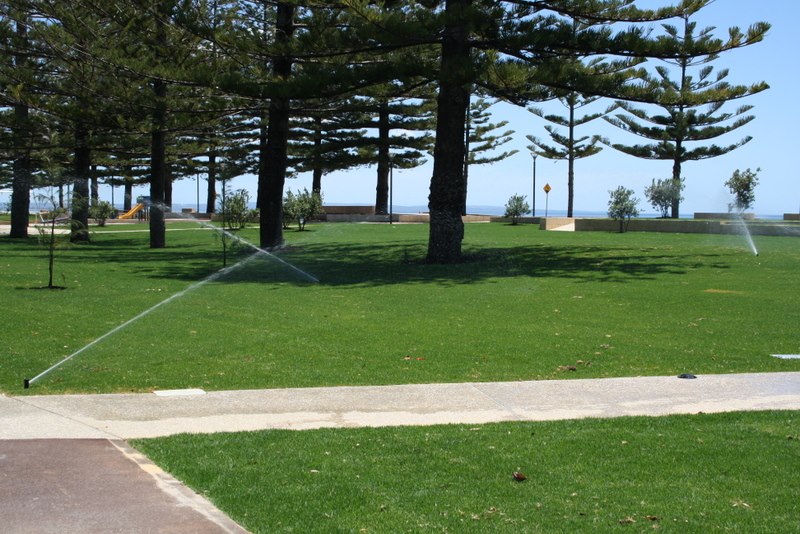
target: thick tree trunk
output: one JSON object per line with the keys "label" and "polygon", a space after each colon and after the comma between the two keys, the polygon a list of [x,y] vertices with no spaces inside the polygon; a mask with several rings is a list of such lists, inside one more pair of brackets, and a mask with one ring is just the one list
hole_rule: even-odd
{"label": "thick tree trunk", "polygon": [[[266,147],[260,157],[267,159],[263,169],[263,184],[260,175],[259,186],[260,224],[260,247],[265,248],[277,247],[283,244],[282,206],[287,163],[290,105],[289,97],[275,96],[270,100]],[[286,43],[290,39],[294,30],[294,18],[295,6],[278,2],[276,14],[276,43]],[[280,56],[274,59],[273,72],[276,78],[287,78],[291,75],[292,58],[288,56]]]}
{"label": "thick tree trunk", "polygon": [[263,189],[266,183],[267,155],[268,112],[268,109],[264,108],[261,113],[259,130],[258,161],[258,179],[256,201],[256,208],[262,211],[262,202],[264,195]]}
{"label": "thick tree trunk", "polygon": [[151,162],[150,195],[151,204],[149,210],[150,248],[162,248],[166,246],[164,211],[166,171],[166,135],[164,129],[166,118],[166,98],[167,88],[165,82],[156,79],[153,86],[156,101],[153,119],[153,130],[151,134]]}
{"label": "thick tree trunk", "polygon": [[453,263],[461,260],[461,245],[464,234],[464,227],[461,215],[465,188],[464,175],[465,147],[464,143],[465,129],[465,117],[469,104],[469,84],[471,76],[470,48],[467,29],[464,22],[464,11],[469,8],[472,0],[446,0],[446,10],[448,20],[443,41],[439,90],[437,101],[437,123],[434,153],[434,165],[429,197],[430,227],[427,261],[437,263]]}
{"label": "thick tree trunk", "polygon": [[679,219],[680,213],[680,194],[682,186],[681,177],[681,162],[679,156],[681,149],[681,143],[676,143],[676,157],[673,163],[672,182],[674,187],[677,192],[672,202],[671,209],[671,218]]}
{"label": "thick tree trunk", "polygon": [[471,94],[468,94],[467,108],[465,116],[464,155],[464,167],[463,176],[464,184],[462,206],[461,211],[462,215],[467,215],[467,195],[469,171],[470,153],[471,114],[470,106]]}
{"label": "thick tree trunk", "polygon": [[322,119],[319,115],[314,118],[314,127],[313,140],[314,144],[312,178],[312,193],[316,194],[321,196],[322,192],[321,186],[321,182],[323,174],[322,161],[322,156],[321,152],[322,148]]}
{"label": "thick tree trunk", "polygon": [[91,205],[96,206],[99,202],[99,181],[97,173],[98,172],[97,165],[91,165]]}
{"label": "thick tree trunk", "polygon": [[[29,107],[23,104],[15,104],[14,109],[14,125],[12,129],[13,143],[15,151],[12,172],[11,220],[10,237],[15,238],[28,238],[31,185],[31,170],[30,139],[32,135],[29,122]],[[20,49],[25,50],[28,44],[26,20],[22,19],[16,23],[16,35]],[[27,60],[26,54],[22,52],[14,57],[15,68],[23,69]]]}
{"label": "thick tree trunk", "polygon": [[71,205],[72,211],[71,218],[72,222],[70,239],[73,243],[78,242],[89,242],[88,226],[90,197],[89,185],[91,170],[91,155],[88,143],[88,132],[84,126],[76,124],[74,164],[74,180]]}
{"label": "thick tree trunk", "polygon": [[126,212],[131,210],[132,206],[132,194],[133,184],[130,178],[126,177],[124,184],[124,190],[123,211]]}
{"label": "thick tree trunk", "polygon": [[[13,163],[13,176],[11,202],[11,219],[10,238],[28,238],[31,185],[31,161],[29,149],[24,147],[26,134],[18,128],[14,131],[15,143],[19,148]],[[17,124],[26,123],[28,115],[28,108],[24,106],[15,106],[15,117]]]}
{"label": "thick tree trunk", "polygon": [[172,212],[172,207],[173,201],[172,197],[173,187],[173,178],[171,174],[171,167],[165,166],[164,198],[165,211]]}
{"label": "thick tree trunk", "polygon": [[574,129],[574,115],[575,107],[571,100],[570,102],[569,113],[569,134],[568,157],[568,196],[567,217],[573,217],[574,193],[574,172],[575,152]]}
{"label": "thick tree trunk", "polygon": [[388,214],[389,179],[389,167],[390,139],[389,106],[388,101],[382,101],[379,106],[378,129],[378,146],[377,177],[375,211],[376,214]]}
{"label": "thick tree trunk", "polygon": [[265,182],[258,187],[262,195],[260,203],[260,246],[265,249],[279,246],[283,244],[282,208],[287,162],[288,133],[289,125],[289,104],[287,99],[281,98],[273,98],[270,104],[269,113],[268,138],[265,153],[267,160],[264,176]]}

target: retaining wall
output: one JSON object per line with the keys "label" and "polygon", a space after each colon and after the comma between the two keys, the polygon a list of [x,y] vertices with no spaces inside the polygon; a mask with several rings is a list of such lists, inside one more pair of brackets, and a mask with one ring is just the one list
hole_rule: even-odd
{"label": "retaining wall", "polygon": [[[709,220],[642,219],[641,219],[632,219],[628,227],[628,231],[635,232],[695,233],[736,235],[742,232],[741,223],[731,221]],[[791,224],[747,222],[746,226],[750,234],[754,235],[777,236],[784,236],[789,235],[800,236],[800,227]],[[619,222],[611,219],[589,219],[577,218],[575,222],[575,231],[598,231],[619,232]]]}
{"label": "retaining wall", "polygon": [[737,219],[751,220],[755,218],[755,213],[744,213],[740,214],[728,212],[694,212],[694,219],[705,219],[728,220],[739,220]]}

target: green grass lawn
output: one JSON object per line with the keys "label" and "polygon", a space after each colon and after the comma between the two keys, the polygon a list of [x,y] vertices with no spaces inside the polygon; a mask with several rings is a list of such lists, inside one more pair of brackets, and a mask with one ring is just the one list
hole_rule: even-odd
{"label": "green grass lawn", "polygon": [[[143,391],[168,388],[224,389],[508,380],[800,370],[800,361],[776,360],[770,353],[800,353],[797,319],[799,240],[793,237],[755,237],[761,256],[750,255],[743,239],[732,236],[545,232],[531,226],[470,224],[464,246],[468,262],[445,266],[425,264],[427,225],[326,224],[309,226],[310,232],[287,232],[288,249],[279,256],[320,279],[316,285],[267,255],[260,255],[240,268],[188,292],[96,344],[32,385],[30,393]],[[0,367],[0,390],[21,395],[23,382],[165,299],[193,285],[221,268],[220,240],[212,232],[190,223],[170,224],[166,249],[149,250],[146,224],[97,229],[91,244],[64,248],[57,255],[55,284],[68,286],[60,291],[33,289],[47,283],[46,252],[34,243],[0,238],[0,297],[5,306]],[[246,229],[241,237],[257,242],[257,230]]]}
{"label": "green grass lawn", "polygon": [[[338,430],[282,431],[204,435],[185,435],[138,441],[133,444],[252,532],[643,532],[656,530],[679,533],[695,532],[797,533],[800,510],[800,420],[797,412],[753,412],[726,414],[550,422]],[[528,479],[518,483],[511,475],[521,471]]]}

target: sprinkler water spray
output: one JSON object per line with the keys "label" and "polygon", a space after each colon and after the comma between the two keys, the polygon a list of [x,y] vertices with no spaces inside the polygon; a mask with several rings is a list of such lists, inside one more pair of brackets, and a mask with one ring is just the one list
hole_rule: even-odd
{"label": "sprinkler water spray", "polygon": [[253,249],[254,253],[231,266],[222,269],[178,292],[151,307],[99,337],[32,378],[25,378],[23,382],[23,388],[28,389],[32,383],[57,368],[86,350],[166,304],[247,264],[256,258],[265,255],[301,275],[307,280],[316,283],[320,282],[317,278],[268,251],[262,249],[242,238],[217,227],[192,218],[196,222],[202,225],[224,233]]}

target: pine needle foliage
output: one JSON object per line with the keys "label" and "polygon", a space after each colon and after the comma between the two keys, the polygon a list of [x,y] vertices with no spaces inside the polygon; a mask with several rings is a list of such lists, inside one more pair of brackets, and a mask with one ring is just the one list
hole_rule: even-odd
{"label": "pine needle foliage", "polygon": [[[664,113],[656,114],[625,101],[617,101],[616,106],[622,111],[604,119],[627,132],[652,141],[646,144],[628,145],[603,141],[618,150],[639,158],[672,161],[672,179],[674,187],[682,188],[682,165],[686,162],[718,157],[738,148],[751,140],[749,135],[736,142],[726,145],[708,144],[704,143],[747,125],[755,116],[746,114],[753,108],[749,105],[743,105],[730,112],[721,112],[721,108],[728,102],[758,93],[769,87],[764,81],[748,85],[732,85],[726,81],[729,71],[724,69],[714,73],[713,63],[721,53],[762,40],[770,26],[765,23],[755,24],[745,32],[731,27],[727,41],[714,37],[712,28],[697,29],[688,12],[682,16],[683,26],[664,24],[665,35],[661,39],[672,44],[681,53],[673,59],[665,60],[667,64],[655,67],[655,76],[649,76],[647,82],[655,96],[654,102]],[[671,206],[671,216],[678,219],[680,196],[676,195]]]}

